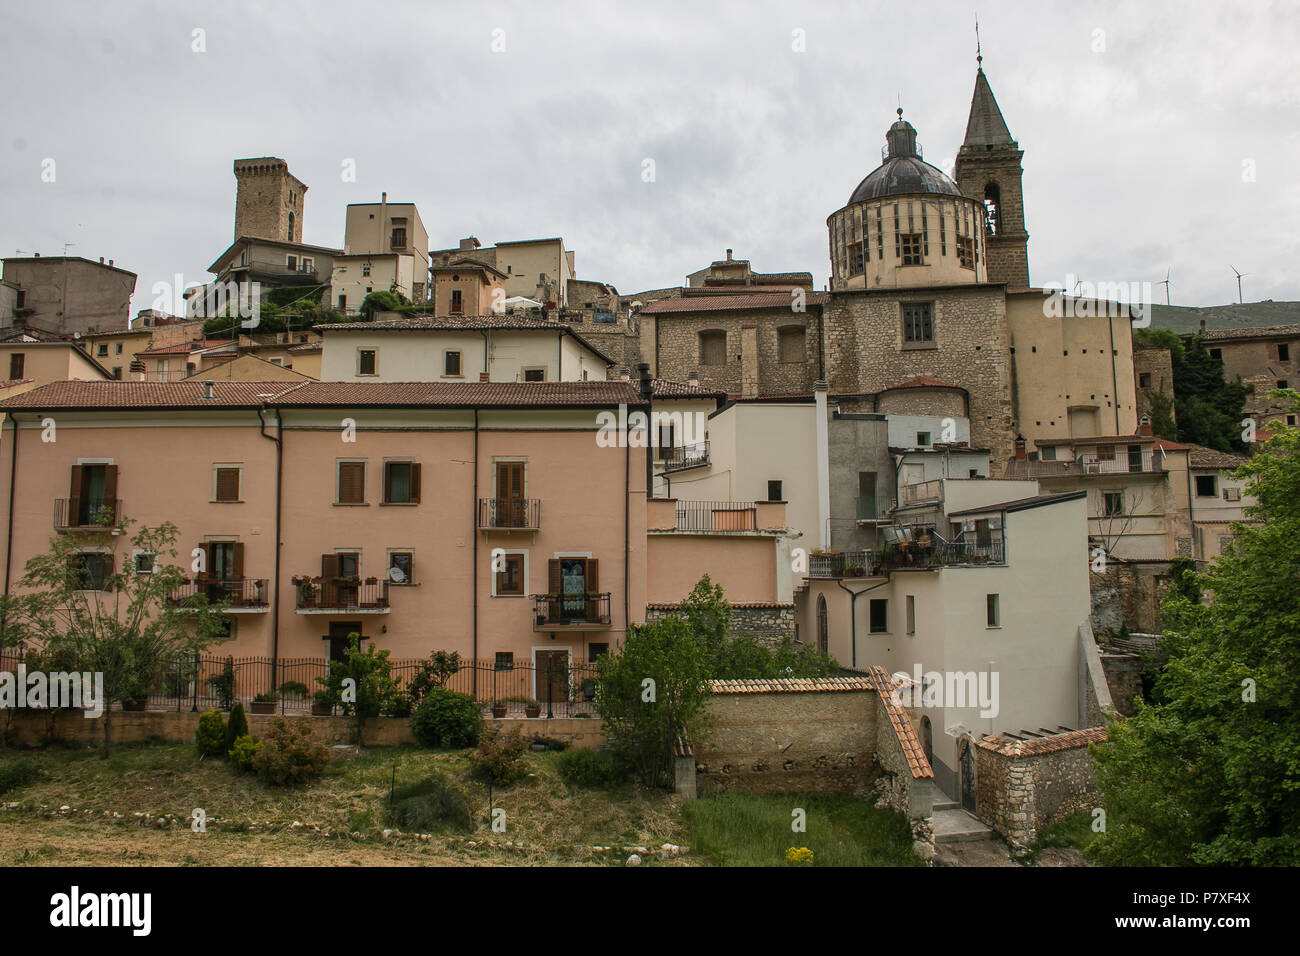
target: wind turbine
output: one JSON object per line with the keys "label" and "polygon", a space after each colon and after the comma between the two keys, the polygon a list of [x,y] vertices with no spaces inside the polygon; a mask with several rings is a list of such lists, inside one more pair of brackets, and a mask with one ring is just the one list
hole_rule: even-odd
{"label": "wind turbine", "polygon": [[1241,281],[1243,277],[1250,274],[1244,274],[1235,269],[1235,266],[1229,266],[1236,275],[1239,295],[1239,304],[1243,303],[1242,294],[1242,288]]}
{"label": "wind turbine", "polygon": [[1167,270],[1166,279],[1156,283],[1158,285],[1164,284],[1166,288],[1166,303],[1168,307],[1171,303],[1170,298],[1170,284],[1171,266]]}

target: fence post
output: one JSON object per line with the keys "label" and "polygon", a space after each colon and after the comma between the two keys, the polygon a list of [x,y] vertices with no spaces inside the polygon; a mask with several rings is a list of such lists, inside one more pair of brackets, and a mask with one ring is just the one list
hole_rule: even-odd
{"label": "fence post", "polygon": [[198,689],[201,671],[201,659],[200,652],[196,651],[194,655],[195,669],[192,692],[193,696],[192,712],[198,713],[197,703]]}

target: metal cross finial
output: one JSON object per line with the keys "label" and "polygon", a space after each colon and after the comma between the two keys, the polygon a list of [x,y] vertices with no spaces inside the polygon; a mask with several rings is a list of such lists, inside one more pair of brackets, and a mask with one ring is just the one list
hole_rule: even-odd
{"label": "metal cross finial", "polygon": [[982,70],[982,52],[980,43],[979,32],[978,19],[976,15],[975,25],[975,29],[977,40],[977,63]]}

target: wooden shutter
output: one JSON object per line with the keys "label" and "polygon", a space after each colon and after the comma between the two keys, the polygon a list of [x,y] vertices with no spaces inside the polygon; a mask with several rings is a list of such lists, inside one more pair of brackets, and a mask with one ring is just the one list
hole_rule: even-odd
{"label": "wooden shutter", "polygon": [[365,462],[340,462],[338,466],[339,503],[364,503],[365,485]]}
{"label": "wooden shutter", "polygon": [[213,554],[211,545],[208,543],[200,543],[198,546],[203,556],[202,566],[203,570],[198,573],[197,578],[201,580],[210,577],[212,572]]}
{"label": "wooden shutter", "polygon": [[232,547],[232,578],[237,581],[242,579],[244,574],[244,543],[240,542],[235,542]]}
{"label": "wooden shutter", "polygon": [[115,524],[119,517],[116,506],[117,492],[118,465],[106,465],[104,471],[104,506],[110,510],[113,516],[113,521]]}
{"label": "wooden shutter", "polygon": [[323,554],[321,558],[321,576],[325,578],[336,578],[340,576],[339,563],[339,559],[338,554]]}
{"label": "wooden shutter", "polygon": [[411,463],[410,467],[409,488],[409,500],[413,503],[419,503],[421,490],[421,465],[418,463]]}
{"label": "wooden shutter", "polygon": [[590,593],[599,591],[598,567],[598,559],[588,559],[586,563],[586,572],[584,585],[587,592]]}
{"label": "wooden shutter", "polygon": [[240,469],[236,468],[218,468],[216,476],[216,501],[234,502],[239,500]]}
{"label": "wooden shutter", "polygon": [[71,469],[68,511],[66,525],[71,526],[76,526],[79,520],[80,505],[83,483],[83,467],[75,464]]}
{"label": "wooden shutter", "polygon": [[559,596],[562,592],[561,562],[557,559],[548,559],[548,593]]}

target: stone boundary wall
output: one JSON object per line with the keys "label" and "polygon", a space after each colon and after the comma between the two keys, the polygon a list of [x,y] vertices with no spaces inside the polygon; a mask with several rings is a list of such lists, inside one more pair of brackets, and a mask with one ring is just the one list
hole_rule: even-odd
{"label": "stone boundary wall", "polygon": [[[103,718],[85,718],[78,712],[56,712],[23,711],[0,714],[0,732],[8,728],[8,745],[23,747],[40,747],[52,742],[98,747],[103,743]],[[171,743],[193,743],[201,713],[185,712],[116,712],[112,713],[111,732],[113,745],[159,740]],[[518,729],[526,736],[542,736],[566,742],[576,748],[594,748],[605,741],[600,719],[592,718],[506,718],[484,720],[484,726],[509,731]],[[364,742],[366,746],[416,745],[408,719],[379,717],[365,721]],[[355,721],[345,717],[290,717],[285,720],[309,720],[313,738],[327,745],[346,745],[355,743]],[[278,716],[246,714],[250,732],[254,737],[264,737]]]}
{"label": "stone boundary wall", "polygon": [[[732,604],[732,609],[731,635],[753,637],[766,646],[776,649],[786,637],[794,638],[796,631],[796,608],[794,604]],[[680,611],[679,605],[653,604],[646,607],[646,622],[651,623]]]}
{"label": "stone boundary wall", "polygon": [[1016,853],[1023,853],[1046,825],[1078,810],[1099,806],[1092,758],[1087,746],[1107,739],[1104,726],[1026,740],[1018,740],[1003,736],[985,737],[975,743],[975,777],[977,817],[1005,837]]}

